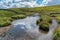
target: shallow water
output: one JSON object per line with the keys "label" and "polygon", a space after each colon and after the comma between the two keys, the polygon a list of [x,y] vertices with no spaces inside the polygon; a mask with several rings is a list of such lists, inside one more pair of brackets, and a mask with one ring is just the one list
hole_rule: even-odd
{"label": "shallow water", "polygon": [[53,22],[50,28],[50,31],[46,34],[39,32],[39,29],[37,25],[36,24],[37,19],[39,19],[39,16],[37,15],[33,16],[26,17],[25,19],[23,19],[17,20],[12,22],[12,28],[8,31],[6,36],[3,38],[0,39],[3,40],[52,40],[53,38],[53,31],[57,26],[57,22],[54,20],[51,21]]}

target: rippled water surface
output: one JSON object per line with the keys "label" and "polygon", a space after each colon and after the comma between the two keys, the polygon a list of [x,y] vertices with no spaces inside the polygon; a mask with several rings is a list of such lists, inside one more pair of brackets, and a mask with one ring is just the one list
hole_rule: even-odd
{"label": "rippled water surface", "polygon": [[50,31],[46,34],[39,32],[38,25],[37,27],[36,22],[39,18],[39,16],[37,15],[34,16],[29,16],[24,19],[16,20],[12,22],[12,28],[9,30],[4,38],[1,38],[1,40],[52,40],[53,36],[53,31],[57,26],[57,22],[54,20],[51,21],[53,22],[50,28]]}

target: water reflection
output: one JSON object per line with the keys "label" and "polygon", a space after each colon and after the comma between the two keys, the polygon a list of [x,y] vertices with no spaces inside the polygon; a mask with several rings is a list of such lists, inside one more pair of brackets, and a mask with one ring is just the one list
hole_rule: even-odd
{"label": "water reflection", "polygon": [[15,38],[24,36],[26,32],[25,29],[25,25],[15,25],[15,27],[10,29],[8,32],[9,34],[15,37]]}
{"label": "water reflection", "polygon": [[12,27],[7,33],[6,37],[3,38],[3,40],[52,40],[53,36],[53,31],[51,30],[53,30],[57,27],[57,23],[54,19],[52,24],[52,26],[51,24],[50,31],[46,34],[42,34],[44,33],[39,32],[39,28],[36,24],[37,19],[39,19],[39,16],[37,15],[33,16],[26,17],[25,19],[23,19],[17,20],[12,22]]}

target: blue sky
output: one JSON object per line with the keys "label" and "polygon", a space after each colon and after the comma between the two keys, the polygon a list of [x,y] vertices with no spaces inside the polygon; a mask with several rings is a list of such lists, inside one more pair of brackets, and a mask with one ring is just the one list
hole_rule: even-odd
{"label": "blue sky", "polygon": [[37,0],[37,4],[41,4],[43,0]]}

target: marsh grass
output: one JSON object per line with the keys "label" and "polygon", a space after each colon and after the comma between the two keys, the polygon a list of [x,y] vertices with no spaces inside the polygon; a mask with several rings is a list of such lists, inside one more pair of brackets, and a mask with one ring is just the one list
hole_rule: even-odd
{"label": "marsh grass", "polygon": [[54,35],[54,40],[60,40],[60,26],[59,24],[56,30],[55,28]]}
{"label": "marsh grass", "polygon": [[7,26],[11,24],[11,20],[13,20],[9,17],[0,17],[0,27],[2,27]]}

